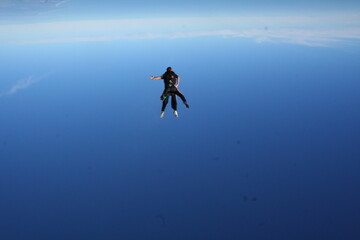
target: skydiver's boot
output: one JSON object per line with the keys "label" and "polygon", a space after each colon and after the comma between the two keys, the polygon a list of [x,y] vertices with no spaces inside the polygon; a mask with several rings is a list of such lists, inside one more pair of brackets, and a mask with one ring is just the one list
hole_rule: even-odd
{"label": "skydiver's boot", "polygon": [[187,109],[188,108],[190,107],[188,103],[186,102],[184,102],[184,103]]}
{"label": "skydiver's boot", "polygon": [[178,117],[179,116],[177,111],[175,109],[174,114],[174,115],[177,119]]}
{"label": "skydiver's boot", "polygon": [[160,118],[163,118],[165,113],[163,110],[160,115]]}

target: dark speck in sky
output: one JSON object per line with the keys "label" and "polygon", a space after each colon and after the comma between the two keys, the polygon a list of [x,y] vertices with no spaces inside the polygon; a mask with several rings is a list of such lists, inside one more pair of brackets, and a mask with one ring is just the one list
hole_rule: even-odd
{"label": "dark speck in sky", "polygon": [[160,215],[158,215],[155,217],[161,221],[161,225],[164,227],[166,227],[166,222],[164,216],[159,214]]}
{"label": "dark speck in sky", "polygon": [[258,226],[261,227],[265,225],[266,223],[267,222],[263,221],[259,223]]}

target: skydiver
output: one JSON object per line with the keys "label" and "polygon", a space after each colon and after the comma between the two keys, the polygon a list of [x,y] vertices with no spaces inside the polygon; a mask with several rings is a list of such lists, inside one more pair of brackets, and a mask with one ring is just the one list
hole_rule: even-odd
{"label": "skydiver", "polygon": [[160,118],[164,118],[164,113],[166,106],[167,105],[169,96],[173,97],[172,98],[172,108],[174,109],[174,113],[175,117],[178,117],[176,95],[178,95],[182,100],[186,107],[189,108],[189,104],[187,103],[186,99],[182,93],[178,90],[178,87],[180,82],[180,78],[177,74],[173,72],[171,67],[168,67],[166,71],[163,75],[157,77],[151,76],[149,77],[152,79],[156,80],[163,79],[164,81],[164,90],[160,98],[163,102],[161,111]]}

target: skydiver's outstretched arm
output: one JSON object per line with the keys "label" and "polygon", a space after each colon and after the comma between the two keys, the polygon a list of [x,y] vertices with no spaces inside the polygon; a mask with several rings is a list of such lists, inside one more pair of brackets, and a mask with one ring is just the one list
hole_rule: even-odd
{"label": "skydiver's outstretched arm", "polygon": [[150,78],[154,80],[158,80],[163,78],[161,76],[155,77],[151,75],[150,74]]}

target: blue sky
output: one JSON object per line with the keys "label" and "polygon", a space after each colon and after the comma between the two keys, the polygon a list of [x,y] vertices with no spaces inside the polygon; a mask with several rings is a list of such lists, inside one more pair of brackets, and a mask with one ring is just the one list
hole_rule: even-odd
{"label": "blue sky", "polygon": [[[205,239],[210,240],[227,239],[356,240],[360,238],[359,178],[360,134],[360,67],[360,9],[357,1],[251,1],[171,1],[0,1],[0,153],[0,239],[60,239],[151,239],[162,240]],[[150,80],[149,75],[161,75],[169,65],[181,78],[180,88],[190,103],[189,110],[178,100],[179,118],[175,118],[171,107],[167,106],[164,118],[160,119],[162,81]]]}

